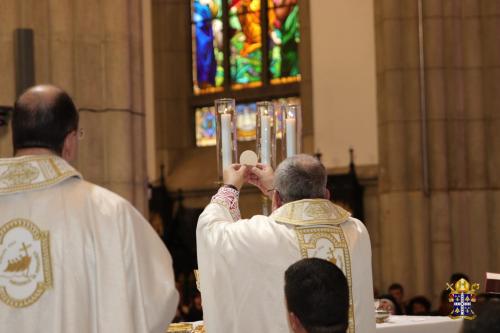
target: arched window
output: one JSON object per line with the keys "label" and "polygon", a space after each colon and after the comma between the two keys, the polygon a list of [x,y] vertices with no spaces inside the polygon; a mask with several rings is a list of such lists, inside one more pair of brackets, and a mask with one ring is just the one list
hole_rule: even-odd
{"label": "arched window", "polygon": [[300,103],[300,91],[299,82],[301,78],[299,63],[300,25],[298,0],[191,0],[192,47],[192,79],[193,85],[192,104],[195,114],[197,146],[215,145],[215,121],[213,105],[214,98],[232,97],[237,99],[238,127],[238,140],[255,140],[255,102],[262,100],[272,100],[278,105],[282,103]]}

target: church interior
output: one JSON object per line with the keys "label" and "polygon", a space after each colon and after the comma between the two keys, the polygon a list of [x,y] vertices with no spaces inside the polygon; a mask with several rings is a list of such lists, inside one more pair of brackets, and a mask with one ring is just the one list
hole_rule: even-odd
{"label": "church interior", "polygon": [[[186,300],[195,293],[196,243],[197,218],[219,187],[214,100],[228,97],[236,100],[238,157],[245,150],[256,150],[256,103],[269,100],[276,109],[289,104],[301,106],[300,152],[316,156],[326,166],[331,199],[365,223],[371,242],[374,291],[382,296],[394,282],[403,285],[406,299],[423,295],[436,310],[452,273],[462,273],[482,286],[487,272],[500,272],[500,5],[498,0],[41,0],[0,0],[0,158],[13,155],[9,123],[13,102],[29,86],[50,82],[68,92],[77,105],[84,134],[75,166],[85,179],[126,197],[150,221],[171,252]],[[241,191],[240,205],[243,218],[263,213],[268,205],[257,188],[246,184]],[[276,162],[283,158],[280,152],[284,140],[278,124]]]}

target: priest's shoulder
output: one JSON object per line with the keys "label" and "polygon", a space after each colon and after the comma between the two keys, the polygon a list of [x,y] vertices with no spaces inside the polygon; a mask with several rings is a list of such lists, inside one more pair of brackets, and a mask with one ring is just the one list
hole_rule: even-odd
{"label": "priest's shoulder", "polygon": [[130,210],[135,211],[135,209],[129,201],[117,194],[101,186],[83,180],[78,182],[77,183],[76,190],[80,196],[84,199],[83,202],[87,206],[92,206],[92,208],[100,212],[104,215],[113,215],[124,210]]}
{"label": "priest's shoulder", "polygon": [[351,216],[343,223],[345,223],[353,228],[355,228],[356,232],[361,233],[359,234],[364,234],[368,235],[368,231],[364,223],[358,219],[355,218]]}

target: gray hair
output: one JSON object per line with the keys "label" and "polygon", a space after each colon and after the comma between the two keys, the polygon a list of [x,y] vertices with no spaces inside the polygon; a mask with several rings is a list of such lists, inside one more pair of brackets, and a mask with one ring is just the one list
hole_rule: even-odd
{"label": "gray hair", "polygon": [[311,156],[303,154],[299,154],[288,158],[281,162],[277,168],[275,173],[274,186],[279,193],[281,200],[285,203],[303,199],[325,198],[325,194],[327,181],[327,176],[325,168],[319,160]]}

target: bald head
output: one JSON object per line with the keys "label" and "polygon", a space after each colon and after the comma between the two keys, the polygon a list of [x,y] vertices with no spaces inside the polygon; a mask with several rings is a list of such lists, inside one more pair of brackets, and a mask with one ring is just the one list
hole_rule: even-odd
{"label": "bald head", "polygon": [[67,93],[57,87],[49,85],[39,85],[26,90],[18,99],[15,104],[12,120],[13,138],[14,151],[16,152],[21,149],[36,148],[43,148],[48,149],[61,156],[65,139],[67,135],[78,128],[78,113],[72,100]]}
{"label": "bald head", "polygon": [[326,189],[327,177],[325,167],[315,158],[308,155],[300,154],[288,158],[281,162],[275,173],[275,188],[279,193],[282,203],[286,203],[298,200],[305,199],[326,198]]}

